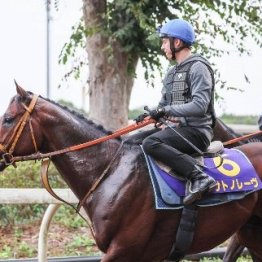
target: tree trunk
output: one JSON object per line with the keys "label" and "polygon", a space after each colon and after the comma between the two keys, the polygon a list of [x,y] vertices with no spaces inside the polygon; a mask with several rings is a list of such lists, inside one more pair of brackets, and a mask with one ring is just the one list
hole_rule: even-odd
{"label": "tree trunk", "polygon": [[[83,9],[86,28],[98,28],[92,35],[87,37],[87,49],[89,65],[89,91],[90,113],[90,118],[102,124],[106,128],[110,130],[115,130],[128,124],[128,110],[134,79],[131,75],[129,75],[127,70],[129,55],[123,52],[119,43],[106,36],[99,30],[99,26],[105,25],[103,16],[106,10],[106,0],[83,0]],[[135,69],[139,58],[132,57],[132,61]]]}

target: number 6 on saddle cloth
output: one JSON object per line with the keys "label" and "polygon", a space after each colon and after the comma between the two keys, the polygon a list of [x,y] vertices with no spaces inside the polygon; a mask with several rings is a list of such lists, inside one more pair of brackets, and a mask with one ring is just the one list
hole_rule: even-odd
{"label": "number 6 on saddle cloth", "polygon": [[[217,185],[210,194],[206,194],[204,198],[195,202],[196,205],[201,206],[209,206],[222,204],[230,201],[242,199],[247,195],[262,188],[262,183],[257,174],[253,166],[244,153],[236,149],[224,149],[220,157],[209,157],[204,159],[204,172],[213,177],[217,181]],[[148,168],[153,188],[155,200],[155,205],[156,209],[178,209],[183,208],[183,198],[185,195],[186,183],[167,171],[161,164],[148,155],[147,156],[143,150]],[[221,165],[221,156],[223,161]]]}

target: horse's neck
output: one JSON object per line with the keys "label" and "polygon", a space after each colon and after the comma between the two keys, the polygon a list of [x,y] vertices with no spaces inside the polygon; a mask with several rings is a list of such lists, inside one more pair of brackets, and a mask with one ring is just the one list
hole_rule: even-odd
{"label": "horse's neck", "polygon": [[[83,197],[97,178],[101,175],[112,159],[120,144],[119,140],[111,140],[101,144],[53,157],[52,160],[57,169],[68,185],[80,199]],[[99,130],[97,126],[86,120],[75,116],[68,112],[62,112],[51,119],[54,123],[44,124],[45,128],[43,131],[44,135],[43,146],[45,152],[53,151],[65,148],[69,146],[80,144],[94,139],[106,135],[104,131]]]}
{"label": "horse's neck", "polygon": [[73,152],[69,153],[59,156],[53,158],[53,162],[59,172],[65,181],[68,185],[79,198],[83,198],[83,197],[88,191],[91,187],[98,179],[109,165],[115,154],[119,145],[118,143],[111,141],[103,143],[103,145],[99,145]]}

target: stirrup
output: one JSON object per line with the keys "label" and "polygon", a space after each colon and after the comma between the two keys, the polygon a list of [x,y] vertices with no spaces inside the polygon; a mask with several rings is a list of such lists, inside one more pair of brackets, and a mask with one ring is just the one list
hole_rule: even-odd
{"label": "stirrup", "polygon": [[207,149],[205,153],[205,155],[215,156],[215,155],[223,153],[224,149],[224,146],[222,142],[220,141],[212,141]]}
{"label": "stirrup", "polygon": [[[193,203],[198,200],[202,199],[202,198],[206,193],[210,192],[215,188],[217,184],[215,180],[212,178],[215,181],[210,181],[210,183],[207,188],[205,188],[201,190],[201,188],[198,189],[198,191],[193,192],[191,188],[192,182],[190,181],[188,181],[186,188],[186,196],[184,198],[183,202],[185,205],[189,205]],[[186,199],[188,200],[186,202],[185,199]],[[188,197],[190,198],[188,199],[187,199]],[[189,203],[188,201],[189,200]]]}

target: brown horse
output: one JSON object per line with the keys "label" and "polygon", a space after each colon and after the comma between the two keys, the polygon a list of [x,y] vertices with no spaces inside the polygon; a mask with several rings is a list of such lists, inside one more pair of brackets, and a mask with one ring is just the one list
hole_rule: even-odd
{"label": "brown horse", "polygon": [[[221,119],[217,118],[216,121],[214,129],[214,140],[218,140],[223,142],[228,141],[241,136],[241,134],[239,134],[236,132],[222,121]],[[245,144],[245,143],[241,141],[240,143],[239,141],[237,145],[240,145]],[[235,147],[236,145],[237,144],[233,144],[228,147]]]}
{"label": "brown horse", "polygon": [[216,123],[214,129],[214,140],[218,140],[223,142],[227,142],[239,137],[244,138],[232,144],[229,144],[225,147],[230,148],[242,145],[247,143],[256,142],[262,142],[262,138],[261,131],[256,132],[252,134],[247,135],[246,137],[239,133],[234,130],[224,123],[221,119],[217,118]]}
{"label": "brown horse", "polygon": [[[252,216],[246,224],[236,233],[232,236],[228,245],[227,250],[223,258],[223,262],[235,262],[240,255],[243,251],[246,245],[249,247],[248,249],[253,261],[261,261],[261,258],[257,255],[255,251],[262,242],[262,219],[257,216]],[[242,136],[241,135],[225,124],[221,119],[217,119],[215,128],[214,129],[214,140],[219,140],[224,142],[230,140],[237,138]],[[241,140],[236,143],[229,144],[229,148],[245,144],[246,143],[258,142],[262,142],[261,135],[256,135],[247,139]],[[256,244],[256,249],[252,248]],[[246,240],[246,239],[248,239],[249,245]]]}
{"label": "brown horse", "polygon": [[[156,210],[154,205],[152,188],[143,154],[139,145],[132,143],[132,139],[125,143],[118,139],[113,139],[92,147],[62,154],[52,157],[52,161],[68,185],[81,201],[105,171],[107,175],[84,202],[83,206],[91,221],[95,239],[99,249],[105,253],[101,262],[145,262],[160,261],[167,258],[174,242],[181,215],[182,210]],[[44,153],[57,150],[105,136],[107,132],[102,128],[89,121],[83,117],[53,102],[41,97],[36,98],[32,93],[25,91],[17,85],[17,95],[13,97],[7,110],[0,120],[0,154],[5,160],[0,162],[1,171],[6,167],[6,159],[10,159],[9,153],[15,155],[28,155],[38,151]],[[194,238],[188,254],[197,253],[213,248],[227,239],[245,225],[252,216],[262,217],[262,190],[248,195],[243,199],[216,206],[199,208]],[[262,143],[253,143],[240,146],[239,149],[245,153],[262,179]],[[252,246],[258,257],[262,259],[261,240],[257,246]],[[247,236],[243,235],[247,246],[252,244]],[[24,127],[23,131],[19,131],[18,125]]]}

